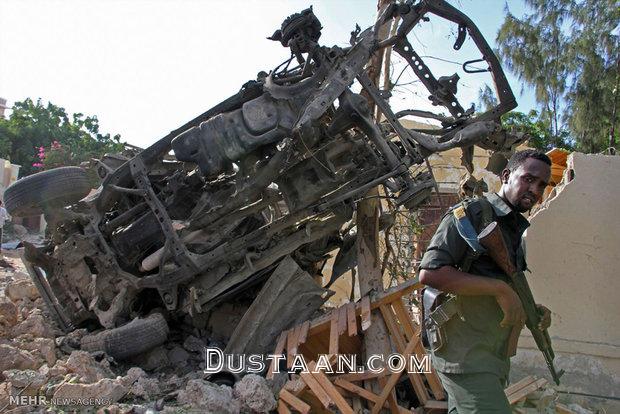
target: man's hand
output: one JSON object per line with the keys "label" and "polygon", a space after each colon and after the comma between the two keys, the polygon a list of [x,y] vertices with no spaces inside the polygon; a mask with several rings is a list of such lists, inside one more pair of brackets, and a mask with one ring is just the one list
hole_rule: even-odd
{"label": "man's hand", "polygon": [[520,299],[514,290],[505,283],[505,288],[499,289],[495,297],[504,314],[504,318],[500,323],[501,327],[511,326],[515,325],[520,327],[524,327],[526,316]]}
{"label": "man's hand", "polygon": [[551,311],[547,308],[541,304],[537,304],[537,310],[541,317],[540,321],[538,325],[538,329],[542,331],[549,328],[551,324]]}

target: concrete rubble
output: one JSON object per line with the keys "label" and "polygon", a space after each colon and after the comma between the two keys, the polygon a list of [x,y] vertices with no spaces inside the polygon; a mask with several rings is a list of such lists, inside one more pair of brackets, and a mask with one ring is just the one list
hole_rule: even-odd
{"label": "concrete rubble", "polygon": [[[205,380],[202,372],[204,348],[209,343],[195,334],[175,333],[168,342],[128,361],[116,361],[102,352],[88,352],[80,349],[80,338],[86,334],[86,329],[77,329],[65,335],[60,331],[48,313],[34,286],[23,271],[21,261],[15,257],[7,257],[12,267],[0,270],[0,409],[9,408],[11,413],[31,412],[34,406],[18,407],[9,401],[9,396],[41,396],[59,403],[79,400],[92,402],[91,412],[112,413],[169,412],[187,411],[219,413],[267,413],[275,409],[277,403],[274,394],[263,377],[251,374],[244,377],[232,387],[212,383]],[[39,412],[51,412],[61,407],[41,405]],[[223,330],[221,340],[230,335],[230,326]]]}
{"label": "concrete rubble", "polygon": [[[69,403],[79,400],[92,403],[91,412],[107,413],[186,412],[233,413],[267,413],[276,411],[283,383],[276,385],[278,378],[267,380],[262,375],[246,374],[233,384],[214,380],[210,382],[202,371],[204,366],[203,355],[205,347],[211,343],[197,332],[172,331],[169,341],[138,357],[125,361],[117,361],[102,352],[87,352],[80,349],[80,338],[87,332],[84,328],[63,335],[58,329],[37,297],[31,294],[29,283],[20,273],[21,264],[17,259],[7,258],[13,267],[0,271],[0,315],[3,331],[0,340],[0,407],[10,407],[12,413],[31,411],[10,404],[9,396],[42,396],[56,404]],[[516,412],[553,412],[558,397],[555,389],[546,384],[515,403]],[[293,375],[284,388],[294,395],[302,395],[305,384],[300,377]],[[568,412],[589,413],[586,409],[572,405],[565,407]],[[39,412],[50,412],[62,407],[41,404]],[[5,294],[7,288],[13,293],[11,299]]]}

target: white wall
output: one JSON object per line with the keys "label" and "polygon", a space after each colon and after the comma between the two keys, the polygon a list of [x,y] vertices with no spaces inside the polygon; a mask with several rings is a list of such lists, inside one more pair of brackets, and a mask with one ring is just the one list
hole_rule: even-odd
{"label": "white wall", "polygon": [[[557,368],[565,369],[566,373],[562,379],[564,389],[578,392],[620,398],[620,157],[574,153],[569,157],[565,181],[554,197],[545,202],[545,206],[533,216],[526,236],[528,264],[532,272],[528,279],[536,301],[545,305],[552,310],[553,324],[549,330],[556,353]],[[520,350],[513,362],[513,376],[517,379],[527,373],[534,373],[548,377],[543,359],[526,329],[519,342]],[[605,403],[615,405],[620,413],[619,403],[599,398],[589,401],[589,405]],[[566,183],[566,177],[572,169],[575,179]]]}

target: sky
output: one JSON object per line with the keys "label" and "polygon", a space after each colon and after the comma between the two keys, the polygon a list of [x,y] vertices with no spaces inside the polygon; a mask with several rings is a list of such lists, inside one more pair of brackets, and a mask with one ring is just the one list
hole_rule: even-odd
{"label": "sky", "polygon": [[[255,78],[259,71],[269,71],[290,56],[280,43],[265,39],[278,28],[285,17],[311,5],[323,26],[320,44],[347,46],[350,33],[358,23],[362,29],[372,25],[376,15],[376,0],[246,0],[242,1],[196,0],[0,0],[0,97],[7,99],[9,106],[26,98],[39,99],[65,108],[68,113],[80,112],[86,115],[97,115],[102,133],[121,134],[122,140],[144,148],[236,92],[247,81]],[[468,41],[457,56],[450,48],[455,39],[454,26],[432,19],[409,37],[414,48],[422,56],[436,77],[458,73],[461,77],[457,96],[465,108],[477,101],[478,89],[489,75],[464,75],[459,66],[435,58],[461,62],[479,57]],[[448,0],[474,20],[493,48],[496,33],[503,19],[505,3],[500,0]],[[415,84],[398,87],[390,102],[396,110],[409,108],[428,109],[430,105],[419,85]],[[515,77],[507,73],[522,112],[535,107],[532,91],[522,87]],[[508,7],[518,17],[524,10],[522,0],[509,0]],[[414,79],[406,71],[400,84]]]}

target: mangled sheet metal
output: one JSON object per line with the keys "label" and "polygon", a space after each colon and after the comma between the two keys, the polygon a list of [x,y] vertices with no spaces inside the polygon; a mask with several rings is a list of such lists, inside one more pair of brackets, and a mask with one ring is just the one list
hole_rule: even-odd
{"label": "mangled sheet metal", "polygon": [[[496,152],[508,151],[521,140],[500,128],[499,117],[517,105],[495,54],[470,19],[443,0],[409,1],[384,7],[375,25],[353,33],[348,47],[320,45],[321,23],[310,8],[288,17],[270,39],[280,42],[291,55],[281,65],[245,84],[240,91],[131,157],[120,166],[101,160],[96,170],[102,181],[97,192],[83,199],[92,190],[85,171],[75,166],[46,171],[17,181],[4,193],[8,211],[14,216],[43,212],[49,225],[44,246],[27,245],[25,256],[34,278],[50,304],[50,311],[66,330],[88,325],[114,331],[130,321],[163,310],[168,319],[185,318],[199,327],[220,304],[245,296],[253,297],[289,255],[305,273],[317,275],[329,253],[346,243],[342,225],[352,219],[356,202],[371,188],[381,185],[398,206],[414,209],[428,197],[435,183],[429,173],[411,173],[432,153],[458,147],[477,145]],[[411,32],[430,15],[451,21],[459,30],[454,49],[459,49],[468,35],[472,38],[495,82],[499,104],[479,115],[456,99],[458,76],[434,76],[407,39]],[[428,91],[431,102],[449,113],[446,117],[415,110],[413,114],[439,119],[442,127],[429,132],[403,128],[398,119],[408,113],[395,114],[383,94],[370,80],[364,69],[374,52],[390,47],[404,59]],[[370,113],[368,100],[351,87],[356,81],[386,119],[378,123]],[[389,38],[379,38],[379,27],[392,21],[398,26]],[[294,299],[296,284],[286,293]]]}

